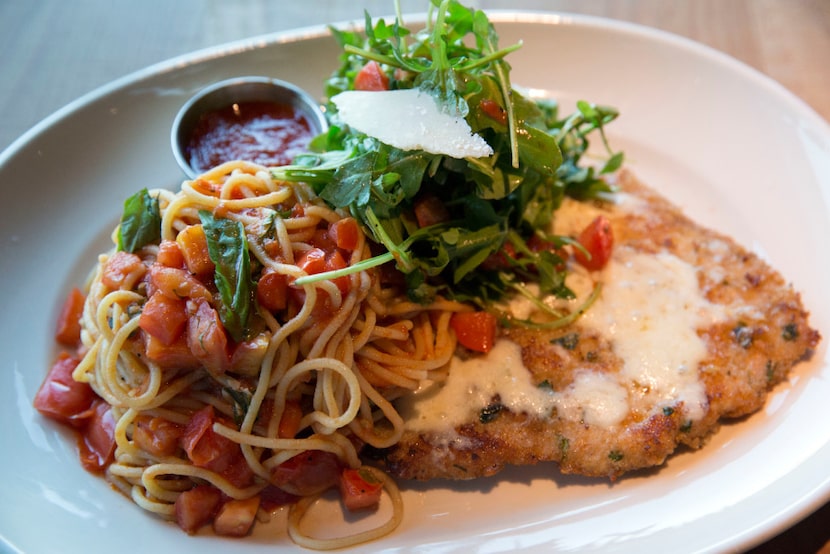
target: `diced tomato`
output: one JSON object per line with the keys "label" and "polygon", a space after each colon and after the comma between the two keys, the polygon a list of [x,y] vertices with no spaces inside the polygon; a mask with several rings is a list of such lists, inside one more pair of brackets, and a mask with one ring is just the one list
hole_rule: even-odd
{"label": "diced tomato", "polygon": [[210,485],[200,485],[192,489],[181,493],[177,498],[174,505],[177,524],[188,534],[192,534],[212,520],[222,498],[222,494],[220,490]]}
{"label": "diced tomato", "polygon": [[347,468],[342,471],[339,482],[341,497],[348,510],[352,511],[362,509],[378,507],[382,492],[382,482],[379,480],[366,469],[357,469]]}
{"label": "diced tomato", "polygon": [[168,267],[155,263],[150,267],[149,274],[149,292],[152,296],[154,292],[158,291],[173,299],[181,299],[185,298],[200,299],[208,301],[212,300],[212,295],[205,285],[186,270]]}
{"label": "diced tomato", "polygon": [[276,467],[272,472],[271,483],[291,494],[299,496],[308,496],[322,492],[334,486],[338,483],[341,471],[341,467],[337,456],[329,452],[314,450],[309,450],[295,456]]}
{"label": "diced tomato", "polygon": [[431,194],[426,194],[417,198],[413,207],[415,217],[420,228],[427,227],[437,224],[446,222],[450,220],[450,215],[443,201]]}
{"label": "diced tomato", "polygon": [[349,251],[354,251],[357,247],[359,243],[360,231],[357,221],[351,217],[347,217],[334,222],[329,225],[328,234],[338,248]]}
{"label": "diced tomato", "polygon": [[132,439],[138,448],[158,457],[170,456],[176,453],[183,430],[182,426],[163,418],[143,415],[136,418]]}
{"label": "diced tomato", "polygon": [[96,399],[91,414],[82,430],[79,445],[81,462],[86,470],[93,472],[99,472],[105,469],[113,460],[116,443],[114,434],[115,426],[115,420],[112,414],[110,405],[101,399]]}
{"label": "diced tomato", "polygon": [[279,438],[294,438],[299,430],[301,421],[303,414],[301,406],[298,401],[286,401],[278,428],[278,434]]}
{"label": "diced tomato", "polygon": [[180,269],[185,267],[184,257],[180,248],[176,241],[170,240],[163,240],[159,245],[156,261],[162,265],[167,267],[178,268]]}
{"label": "diced tomato", "polygon": [[85,296],[76,286],[70,292],[65,300],[58,318],[55,336],[56,340],[63,345],[73,347],[78,345],[80,341],[81,327],[80,321],[83,314],[85,300]]}
{"label": "diced tomato", "polygon": [[[325,271],[332,271],[346,268],[348,265],[346,261],[338,250],[336,250],[327,255],[326,262]],[[350,278],[346,276],[334,278],[333,281],[336,284],[342,295],[346,295],[349,291],[351,286]]]}
{"label": "diced tomato", "polygon": [[146,271],[146,267],[137,255],[122,251],[113,254],[106,262],[103,268],[101,280],[108,288],[116,290],[124,289],[127,290],[131,289],[138,280],[141,279]]}
{"label": "diced tomato", "polygon": [[326,253],[324,250],[314,247],[302,253],[296,265],[309,275],[321,273],[326,270]]}
{"label": "diced tomato", "polygon": [[207,241],[202,224],[195,224],[187,227],[180,231],[176,238],[176,242],[181,250],[185,263],[189,271],[195,275],[208,275],[213,273],[215,269],[214,264],[210,258]]}
{"label": "diced tomato", "polygon": [[156,290],[145,304],[139,319],[139,326],[166,346],[172,345],[182,333],[188,321],[188,317],[185,300],[171,298]]}
{"label": "diced tomato", "polygon": [[450,324],[456,334],[459,343],[470,350],[484,353],[489,352],[495,343],[495,339],[497,323],[496,317],[491,313],[483,311],[477,311],[473,312],[462,312],[456,313],[451,317]]}
{"label": "diced tomato", "polygon": [[254,496],[249,498],[240,500],[234,499],[228,501],[223,504],[214,518],[213,525],[214,531],[219,535],[226,536],[241,537],[247,535],[250,531],[254,522],[256,514],[259,508],[260,500],[259,496]]}
{"label": "diced tomato", "polygon": [[504,109],[495,101],[488,99],[483,99],[479,105],[482,112],[490,118],[502,125],[507,125],[507,115]]}
{"label": "diced tomato", "polygon": [[75,381],[72,377],[73,372],[79,363],[78,359],[62,352],[52,367],[34,398],[34,406],[41,414],[56,420],[78,426],[83,423],[81,419],[88,416],[88,412],[97,396],[89,384]]}
{"label": "diced tomato", "polygon": [[595,218],[580,234],[577,240],[588,251],[589,257],[581,250],[577,248],[574,249],[574,257],[578,263],[587,269],[592,271],[601,269],[606,265],[612,254],[614,238],[611,225],[609,221],[606,217],[601,215]]}
{"label": "diced tomato", "polygon": [[272,312],[280,311],[286,308],[287,302],[288,276],[272,270],[266,269],[257,282],[256,290],[257,300],[262,307]]}
{"label": "diced tomato", "polygon": [[201,362],[192,354],[185,334],[181,334],[174,342],[169,345],[165,345],[158,339],[148,333],[143,333],[144,343],[144,354],[148,360],[157,364],[163,369],[195,370],[201,367]]}
{"label": "diced tomato", "polygon": [[389,89],[389,80],[378,63],[374,61],[369,61],[358,73],[355,78],[354,85],[355,90],[366,91],[383,91]]}
{"label": "diced tomato", "polygon": [[228,341],[226,332],[217,311],[206,301],[201,299],[187,301],[187,309],[189,318],[187,326],[187,340],[191,353],[210,371],[217,373],[223,373],[229,366]]}
{"label": "diced tomato", "polygon": [[193,414],[181,437],[181,445],[194,465],[220,472],[228,466],[233,458],[239,451],[237,444],[213,431],[213,425],[216,420],[213,406],[208,405]]}
{"label": "diced tomato", "polygon": [[209,405],[193,414],[180,439],[180,444],[193,464],[215,472],[221,475],[237,486],[245,486],[251,482],[252,473],[239,447],[236,443],[217,433],[213,430],[213,424],[217,421],[213,407]]}

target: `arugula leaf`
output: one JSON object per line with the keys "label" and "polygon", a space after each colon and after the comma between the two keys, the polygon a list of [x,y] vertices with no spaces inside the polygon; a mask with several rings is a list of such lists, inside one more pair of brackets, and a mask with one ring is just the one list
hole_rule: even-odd
{"label": "arugula leaf", "polygon": [[251,308],[253,284],[251,280],[250,259],[246,234],[243,225],[239,222],[223,218],[215,218],[211,212],[200,209],[199,214],[206,236],[209,255],[215,266],[214,280],[220,296],[219,313],[221,321],[234,340],[239,341],[244,339],[247,329],[248,320]]}
{"label": "arugula leaf", "polygon": [[146,188],[140,191],[125,200],[123,212],[117,236],[117,250],[134,253],[146,245],[158,243],[161,237],[161,219],[158,198],[151,196]]}

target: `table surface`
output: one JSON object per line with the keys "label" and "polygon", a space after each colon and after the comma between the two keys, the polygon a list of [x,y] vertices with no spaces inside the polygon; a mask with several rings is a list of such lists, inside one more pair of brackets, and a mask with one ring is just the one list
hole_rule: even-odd
{"label": "table surface", "polygon": [[[107,2],[92,0],[0,0],[0,123],[0,151],[41,120],[73,100],[113,80],[150,65],[195,50],[261,34],[336,21],[362,20],[364,8],[379,16],[394,12],[392,0],[306,0],[299,2],[272,0],[114,0]],[[830,65],[826,62],[830,46],[830,0],[598,0],[470,0],[466,3],[484,9],[543,10],[593,15],[642,24],[684,36],[724,52],[775,79],[807,103],[824,118],[830,121]],[[830,502],[802,522],[754,549],[754,553],[781,552],[830,552]],[[426,0],[401,0],[403,12],[424,12]]]}

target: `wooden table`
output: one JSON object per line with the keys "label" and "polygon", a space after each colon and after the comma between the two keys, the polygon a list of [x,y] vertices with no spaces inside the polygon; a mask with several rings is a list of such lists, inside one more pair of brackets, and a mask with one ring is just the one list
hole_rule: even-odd
{"label": "wooden table", "polygon": [[[376,16],[394,12],[391,0],[338,1],[334,0],[273,1],[265,0],[206,1],[192,0],[128,0],[69,2],[62,0],[2,0],[0,4],[0,151],[46,116],[80,96],[112,80],[152,64],[202,48],[275,31],[345,20],[362,20],[363,7]],[[602,16],[652,26],[694,39],[732,56],[774,78],[830,121],[830,0],[481,0],[468,2],[482,9],[549,10]],[[830,551],[830,503],[799,524],[756,548],[753,553]],[[403,12],[423,12],[427,4],[425,0],[402,0]]]}

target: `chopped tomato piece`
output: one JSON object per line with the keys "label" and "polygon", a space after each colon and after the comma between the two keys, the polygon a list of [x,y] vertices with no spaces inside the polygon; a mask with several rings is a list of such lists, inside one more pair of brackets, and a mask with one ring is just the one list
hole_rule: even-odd
{"label": "chopped tomato piece", "polygon": [[280,311],[286,308],[287,302],[288,276],[275,271],[266,269],[258,280],[256,289],[257,300],[262,307],[272,312]]}
{"label": "chopped tomato piece", "polygon": [[232,459],[239,451],[238,445],[232,441],[214,432],[213,425],[216,420],[213,406],[209,405],[193,414],[181,437],[181,445],[194,465],[220,472],[228,467]]}
{"label": "chopped tomato piece", "polygon": [[446,222],[450,220],[450,215],[443,201],[431,194],[426,194],[419,197],[415,202],[413,208],[419,228],[428,227],[437,224]]}
{"label": "chopped tomato piece", "polygon": [[215,265],[210,258],[207,241],[202,224],[195,224],[185,228],[176,236],[176,242],[180,249],[186,265],[189,271],[196,275],[208,275],[213,273],[215,269]]}
{"label": "chopped tomato piece", "polygon": [[182,333],[188,321],[188,317],[185,300],[171,298],[156,290],[145,304],[139,319],[139,326],[166,346],[172,345]]}
{"label": "chopped tomato piece", "polygon": [[360,231],[357,221],[351,217],[346,217],[330,224],[327,232],[337,247],[348,251],[352,251],[356,249],[359,243]]}
{"label": "chopped tomato piece", "polygon": [[338,484],[341,468],[337,455],[331,453],[317,450],[309,450],[295,456],[276,467],[272,472],[271,482],[286,492],[299,496],[308,496],[322,492]]}
{"label": "chopped tomato piece", "polygon": [[220,490],[210,485],[200,485],[192,489],[181,493],[177,498],[174,505],[176,520],[179,527],[189,534],[192,534],[212,520],[223,495]]}
{"label": "chopped tomato piece", "polygon": [[91,416],[82,430],[81,438],[79,442],[81,462],[87,471],[99,472],[105,469],[113,460],[116,443],[114,434],[115,426],[115,420],[111,412],[110,405],[101,399],[97,399],[91,412]]}
{"label": "chopped tomato piece", "polygon": [[133,440],[140,449],[158,457],[170,456],[176,453],[183,430],[182,426],[163,418],[143,415],[136,418],[133,434]]}
{"label": "chopped tomato piece", "polygon": [[296,265],[305,272],[310,275],[324,272],[326,269],[326,253],[324,250],[315,247],[303,252]]}
{"label": "chopped tomato piece", "polygon": [[368,91],[383,91],[389,89],[389,79],[377,62],[373,61],[369,61],[358,73],[355,77],[354,86],[355,90]]}
{"label": "chopped tomato piece", "polygon": [[80,321],[83,314],[85,299],[85,295],[75,286],[65,300],[58,318],[56,333],[56,340],[60,343],[66,346],[76,346],[80,343],[81,325]]}
{"label": "chopped tomato piece", "polygon": [[159,291],[172,299],[185,299],[183,298],[202,299],[208,301],[212,300],[212,295],[205,285],[186,270],[182,269],[167,267],[157,263],[152,265],[149,271],[149,294]]}
{"label": "chopped tomato piece", "polygon": [[143,333],[144,339],[144,355],[151,361],[157,364],[163,369],[195,370],[201,367],[201,363],[193,355],[188,344],[187,338],[184,333],[178,337],[174,342],[169,345],[165,345],[157,338],[145,332]]}
{"label": "chopped tomato piece", "polygon": [[378,507],[382,492],[382,482],[379,480],[366,469],[357,469],[347,468],[342,471],[339,482],[341,497],[348,510],[352,511],[362,509]]}
{"label": "chopped tomato piece", "polygon": [[77,426],[82,423],[97,396],[89,384],[75,381],[72,377],[73,372],[79,363],[78,359],[63,352],[55,362],[36,395],[34,401],[34,406],[41,414],[59,421]]}
{"label": "chopped tomato piece", "polygon": [[301,421],[303,414],[299,401],[287,401],[284,407],[278,428],[278,434],[279,438],[294,438],[299,430]]}
{"label": "chopped tomato piece", "polygon": [[137,255],[122,251],[113,254],[106,262],[103,268],[101,280],[105,285],[111,289],[118,290],[122,289],[129,290],[143,277],[146,271],[146,267]]}
{"label": "chopped tomato piece", "polygon": [[574,248],[574,259],[587,269],[592,271],[601,269],[606,265],[612,254],[614,238],[611,225],[608,219],[604,216],[598,216],[581,232],[577,240],[587,251],[588,255],[580,249]]}
{"label": "chopped tomato piece", "polygon": [[227,536],[239,537],[247,535],[250,531],[254,522],[256,514],[259,508],[260,500],[259,496],[254,496],[249,498],[240,500],[234,499],[228,501],[223,504],[214,518],[213,525],[214,530],[218,535]]}
{"label": "chopped tomato piece", "polygon": [[488,99],[483,99],[479,105],[482,112],[490,118],[502,125],[507,125],[507,115],[504,109],[495,101]]}
{"label": "chopped tomato piece", "polygon": [[460,344],[469,349],[479,352],[486,353],[493,347],[495,340],[497,321],[495,316],[489,312],[479,311],[474,312],[461,312],[453,314],[450,324],[454,331]]}
{"label": "chopped tomato piece", "polygon": [[[325,271],[332,271],[346,268],[348,264],[338,250],[335,251],[327,255],[326,260]],[[342,295],[346,295],[349,291],[351,283],[349,276],[342,276],[332,280],[336,284]]]}
{"label": "chopped tomato piece", "polygon": [[187,326],[187,340],[191,353],[198,360],[210,371],[217,373],[223,373],[229,366],[230,358],[228,352],[228,341],[226,332],[218,313],[208,302],[202,299],[187,301],[187,310],[189,318]]}
{"label": "chopped tomato piece", "polygon": [[175,268],[184,268],[185,263],[183,255],[176,241],[170,240],[163,240],[159,245],[156,261],[165,266]]}

